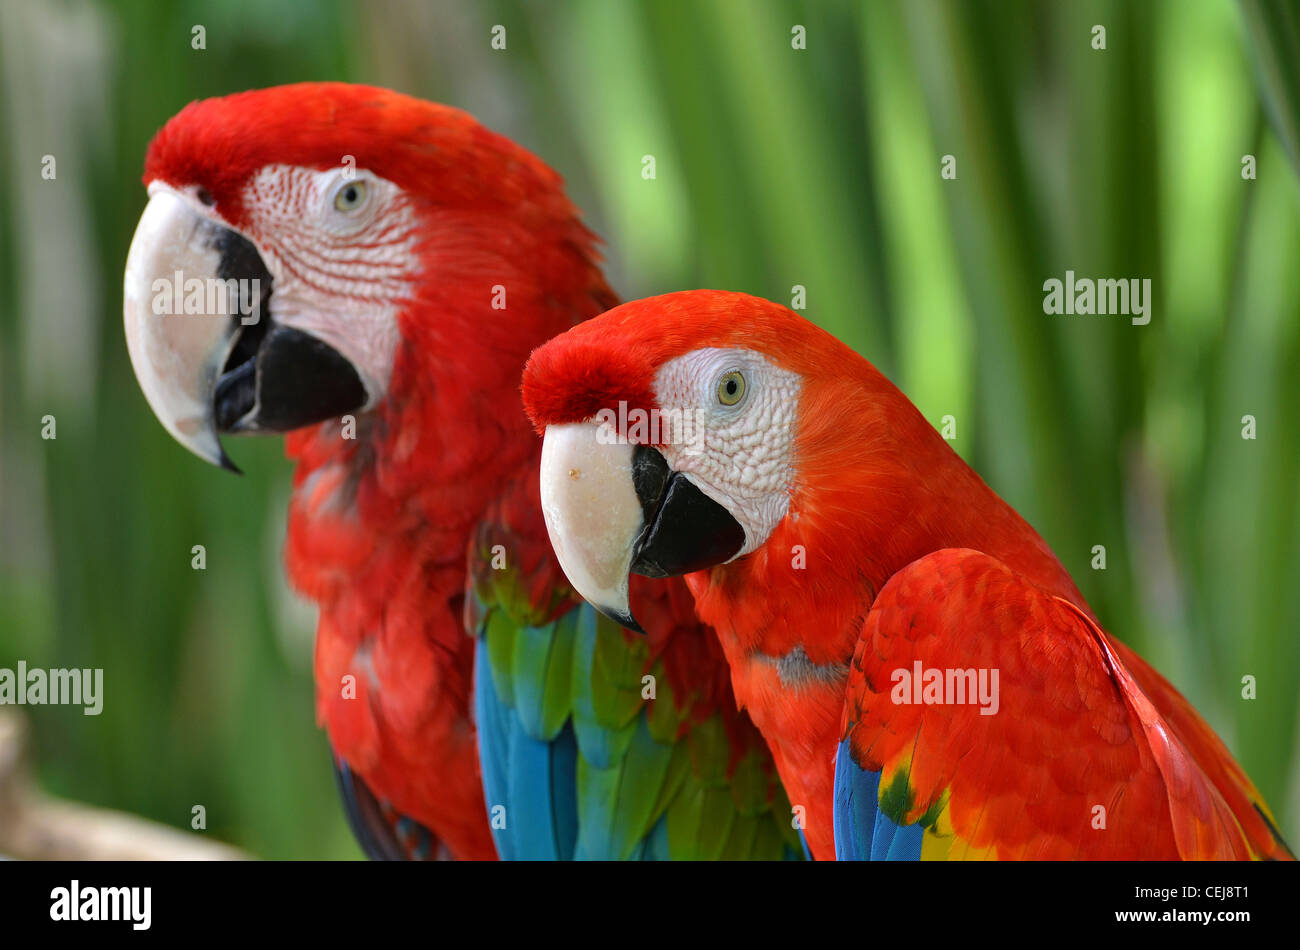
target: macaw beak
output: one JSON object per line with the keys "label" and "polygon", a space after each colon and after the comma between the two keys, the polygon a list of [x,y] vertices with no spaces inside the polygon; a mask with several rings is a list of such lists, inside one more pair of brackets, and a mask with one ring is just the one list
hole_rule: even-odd
{"label": "macaw beak", "polygon": [[127,257],[124,282],[124,326],[133,369],[151,409],[176,440],[202,459],[238,472],[224,451],[218,433],[283,432],[358,409],[367,403],[367,393],[355,369],[338,352],[312,335],[275,323],[271,313],[272,278],[252,241],[212,217],[197,200],[156,181],[150,187],[150,200],[140,220]]}
{"label": "macaw beak", "polygon": [[644,633],[632,615],[629,600],[629,575],[633,573],[659,578],[695,572],[728,561],[744,548],[744,529],[726,509],[703,493],[689,475],[672,471],[661,453],[652,447],[619,442],[610,428],[590,422],[549,426],[545,432],[540,469],[540,486],[543,514],[557,559],[575,590],[601,612],[627,628]]}

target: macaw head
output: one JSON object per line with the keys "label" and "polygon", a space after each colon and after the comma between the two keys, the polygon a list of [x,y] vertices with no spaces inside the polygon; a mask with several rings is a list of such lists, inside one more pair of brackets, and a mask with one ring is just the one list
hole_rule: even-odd
{"label": "macaw head", "polygon": [[564,194],[561,179],[534,156],[457,110],[372,87],[333,83],[305,83],[191,103],[167,123],[149,146],[144,177],[150,198],[132,241],[125,272],[125,333],[134,370],[152,410],[177,440],[204,459],[232,468],[219,440],[222,433],[283,432],[381,406],[397,392],[459,373],[464,389],[514,378],[532,346],[613,302],[598,270],[592,239]]}
{"label": "macaw head", "polygon": [[[879,428],[887,407],[904,398],[871,366],[830,335],[780,305],[734,292],[690,291],[626,303],[552,340],[532,354],[522,382],[525,407],[544,440],[541,470],[542,507],[557,557],[578,592],[613,619],[635,629],[628,601],[628,573],[660,577],[700,571],[757,553],[792,520],[803,519],[807,526],[844,500],[812,486],[827,487],[856,451],[863,458],[869,453],[851,436],[852,427]],[[903,418],[904,427],[924,421]]]}

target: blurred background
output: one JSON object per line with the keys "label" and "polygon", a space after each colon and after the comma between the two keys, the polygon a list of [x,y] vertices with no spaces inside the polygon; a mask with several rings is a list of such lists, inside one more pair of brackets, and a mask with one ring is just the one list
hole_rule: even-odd
{"label": "blurred background", "polygon": [[[193,806],[206,808],[208,835],[264,857],[358,857],[334,792],[325,737],[315,726],[311,666],[313,611],[286,590],[279,561],[291,471],[278,440],[233,442],[242,480],[203,464],[175,444],[151,414],[131,373],[121,329],[121,271],[145,194],[139,179],[149,137],[189,100],[288,81],[338,79],[374,83],[463,107],[558,168],[605,245],[614,287],[626,298],[699,286],[740,289],[790,304],[794,285],[806,288],[806,315],[846,340],[896,381],[936,426],[953,416],[956,448],[1052,545],[1107,626],[1160,668],[1213,724],[1263,791],[1293,844],[1300,838],[1297,732],[1300,656],[1300,192],[1297,183],[1300,11],[1278,0],[1030,3],[730,0],[521,2],[0,0],[0,259],[0,667],[104,667],[105,704],[98,718],[73,707],[27,707],[34,771],[44,792],[189,829]],[[1081,277],[1151,278],[1154,300],[1149,326],[1112,316],[1044,316],[1043,282],[1070,269]],[[191,545],[207,546],[207,571],[191,570]],[[943,155],[955,157],[955,180],[940,178]],[[506,27],[506,50],[490,46],[495,24]],[[44,416],[55,416],[57,439],[42,439]],[[1256,678],[1256,698],[1242,699],[1243,676]],[[1094,545],[1106,547],[1106,569],[1093,569]],[[655,156],[656,178],[642,179],[644,155]],[[806,28],[806,49],[792,49],[795,25]],[[1255,179],[1242,179],[1244,155],[1255,156]],[[44,156],[56,157],[56,178],[42,178]],[[1256,439],[1242,439],[1245,415],[1256,419]]]}

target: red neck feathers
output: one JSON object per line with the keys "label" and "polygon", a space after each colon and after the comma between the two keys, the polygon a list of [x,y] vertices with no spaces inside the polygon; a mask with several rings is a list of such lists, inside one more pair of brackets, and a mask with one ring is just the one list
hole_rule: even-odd
{"label": "red neck feathers", "polygon": [[[834,751],[840,737],[847,667],[874,596],[892,575],[916,559],[945,547],[970,547],[995,556],[1040,585],[1091,612],[1064,568],[1036,532],[968,467],[897,388],[871,366],[844,349],[844,353],[809,353],[821,367],[845,367],[834,376],[807,365],[795,451],[796,476],[788,514],[764,545],[747,558],[689,577],[700,617],[716,626],[731,664],[735,693],[769,741],[792,802],[807,807],[807,839],[815,857],[833,858],[832,821]],[[797,688],[782,680],[777,662],[799,650],[810,674]],[[773,616],[744,591],[774,591],[783,611]]]}

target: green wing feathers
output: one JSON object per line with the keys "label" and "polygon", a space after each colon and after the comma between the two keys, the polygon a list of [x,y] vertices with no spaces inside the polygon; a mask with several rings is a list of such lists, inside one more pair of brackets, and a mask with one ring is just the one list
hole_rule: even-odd
{"label": "green wing feathers", "polygon": [[[481,527],[469,550],[471,587],[467,594],[467,628],[479,641],[478,677],[490,676],[490,683],[476,682],[481,754],[490,812],[495,799],[508,799],[504,812],[527,816],[534,825],[554,817],[544,839],[561,838],[558,856],[595,859],[785,859],[802,855],[790,808],[764,744],[731,695],[726,665],[713,632],[694,618],[688,593],[680,581],[647,582],[637,604],[647,603],[646,637],[626,631],[573,596],[553,558],[535,507],[502,505]],[[538,760],[534,742],[571,750],[546,761],[571,763],[570,775],[556,776],[553,763],[544,780],[511,782],[511,774]],[[493,831],[503,856],[530,856],[525,845],[539,829],[511,828],[509,819]],[[520,788],[529,797],[537,785],[553,798],[544,808],[518,800]],[[576,828],[565,827],[564,814],[576,814]]]}

